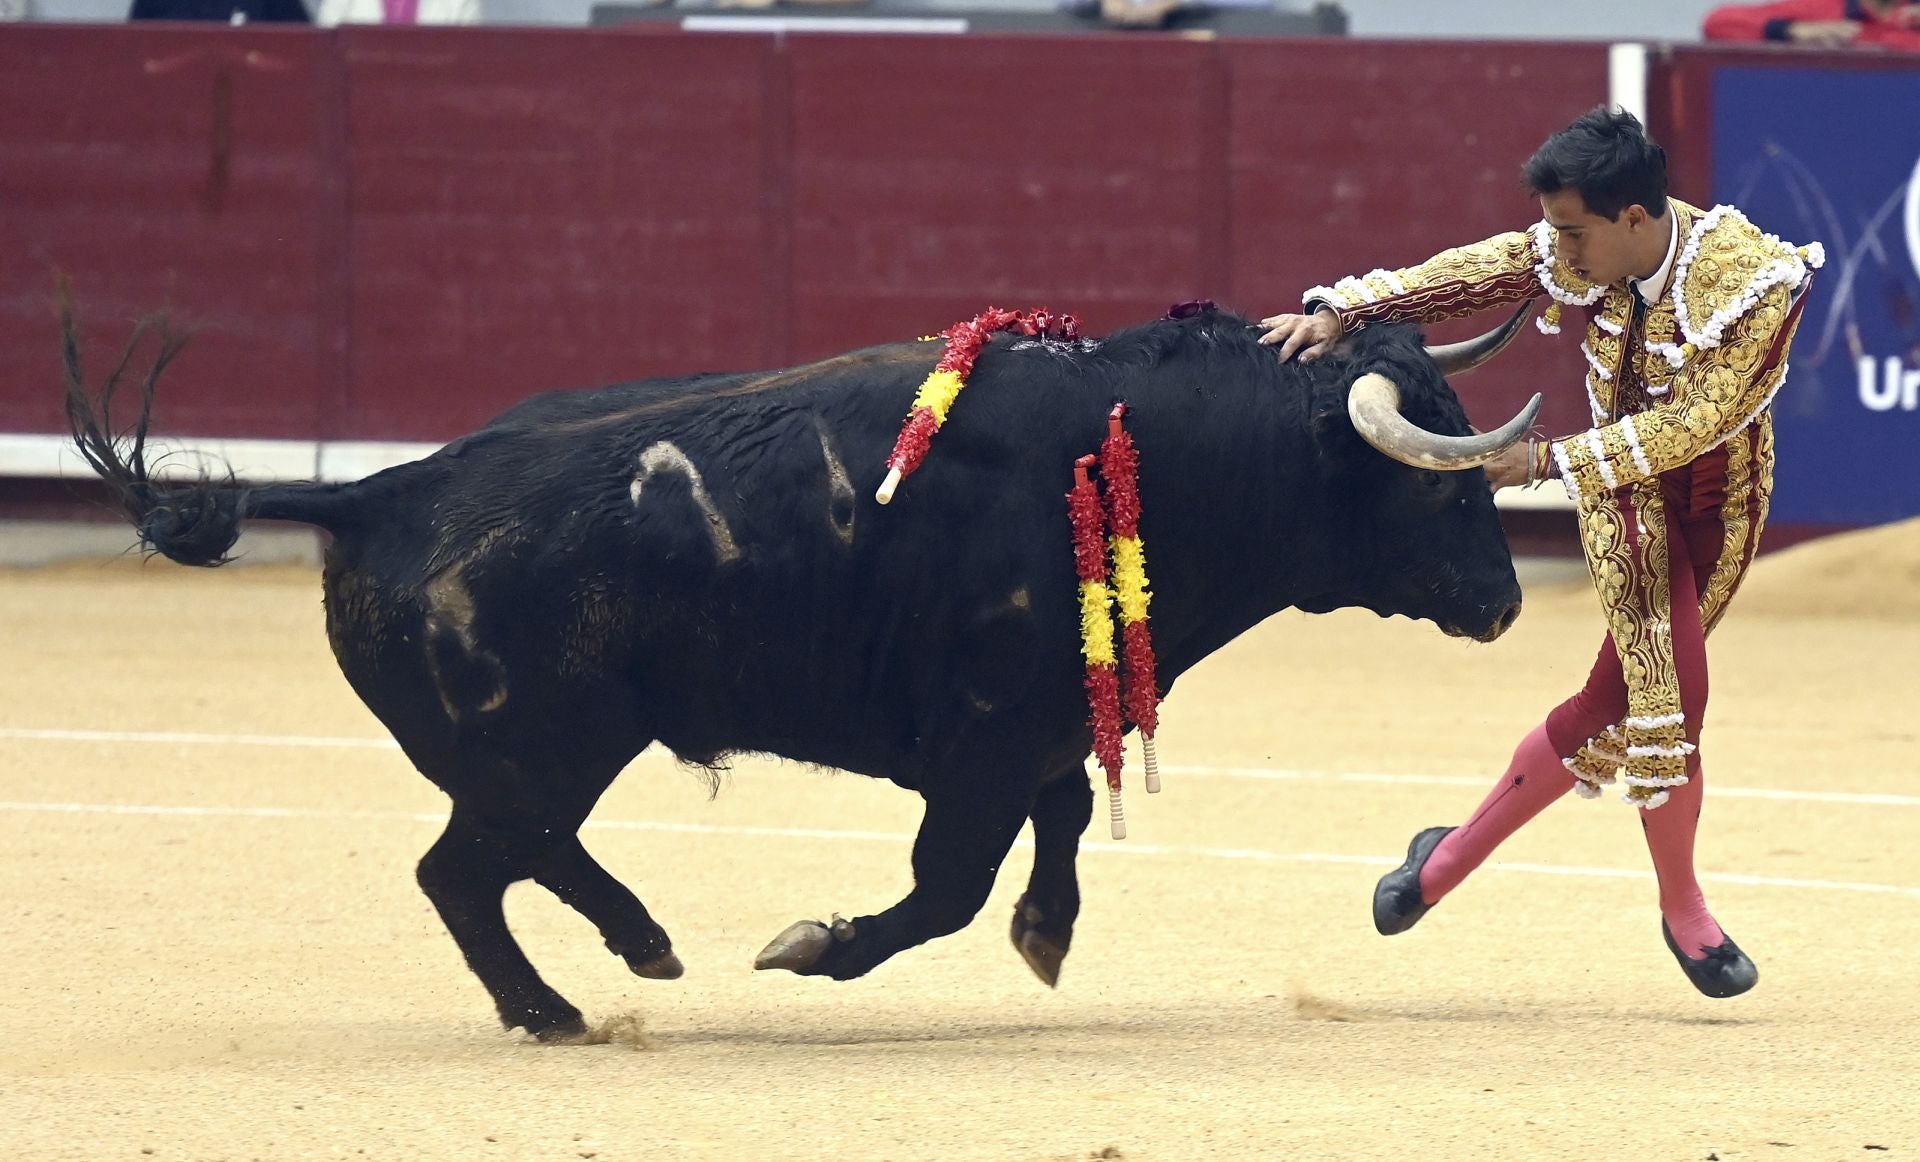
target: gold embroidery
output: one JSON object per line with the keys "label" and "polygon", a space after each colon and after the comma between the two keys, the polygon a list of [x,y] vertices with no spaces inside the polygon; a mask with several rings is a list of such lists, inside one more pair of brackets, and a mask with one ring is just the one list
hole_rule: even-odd
{"label": "gold embroidery", "polygon": [[1579,781],[1575,787],[1586,797],[1598,796],[1601,787],[1615,782],[1618,771],[1627,763],[1626,743],[1617,726],[1610,726],[1578,749],[1574,755],[1563,762]]}
{"label": "gold embroidery", "polygon": [[1531,236],[1523,231],[1514,231],[1468,246],[1447,250],[1416,266],[1390,272],[1374,272],[1357,279],[1347,279],[1307,292],[1308,303],[1324,303],[1335,310],[1348,330],[1371,322],[1406,319],[1437,322],[1537,296],[1542,292],[1533,272],[1535,257]]}
{"label": "gold embroidery", "polygon": [[[1759,365],[1774,343],[1786,315],[1788,290],[1775,286],[1761,303],[1734,322],[1723,345],[1697,355],[1669,381],[1667,394],[1654,405],[1632,415],[1632,426],[1647,468],[1643,469],[1623,432],[1615,439],[1618,422],[1598,429],[1607,471],[1599,470],[1590,440],[1577,435],[1560,442],[1582,493],[1632,483],[1685,464],[1715,447],[1758,411],[1777,381],[1776,375],[1759,375]],[[1601,396],[1601,383],[1589,381],[1602,405],[1615,402]]]}
{"label": "gold embroidery", "polygon": [[1750,562],[1748,504],[1753,491],[1753,436],[1744,432],[1727,441],[1725,495],[1718,513],[1724,530],[1721,549],[1705,589],[1700,596],[1700,616],[1704,626],[1715,626]]}
{"label": "gold embroidery", "polygon": [[[1670,300],[1663,301],[1649,308],[1644,323],[1645,336],[1648,344],[1659,343],[1667,343],[1673,341],[1678,331],[1677,323],[1670,304]],[[1645,345],[1640,352],[1646,354]]]}
{"label": "gold embroidery", "polygon": [[1757,504],[1753,534],[1756,556],[1761,534],[1770,509],[1770,503],[1774,481],[1773,470],[1775,456],[1774,435],[1771,415],[1763,413],[1756,422],[1755,485]]}
{"label": "gold embroidery", "polygon": [[[1685,782],[1686,725],[1672,642],[1672,621],[1675,616],[1697,617],[1697,610],[1674,611],[1671,600],[1669,549],[1665,508],[1661,486],[1657,480],[1648,480],[1633,488],[1633,501],[1643,551],[1637,555],[1643,589],[1639,640],[1631,645],[1635,657],[1642,660],[1642,682],[1638,688],[1629,683],[1629,716],[1622,729],[1629,746],[1629,801],[1651,806],[1664,799],[1661,789]],[[1637,755],[1634,748],[1652,748],[1663,753]],[[1624,658],[1628,646],[1619,642]]]}
{"label": "gold embroidery", "polygon": [[[1676,262],[1684,327],[1670,296],[1647,307],[1636,331],[1631,328],[1634,300],[1624,285],[1605,288],[1585,335],[1591,363],[1586,381],[1595,427],[1553,444],[1579,495],[1581,537],[1597,594],[1620,657],[1628,691],[1628,721],[1601,732],[1566,761],[1584,788],[1613,779],[1617,767],[1629,768],[1629,801],[1655,807],[1685,774],[1685,728],[1672,650],[1672,616],[1666,519],[1658,474],[1687,464],[1729,438],[1723,545],[1697,609],[1679,611],[1712,632],[1746,573],[1771,501],[1773,441],[1770,419],[1761,411],[1782,372],[1762,373],[1789,311],[1789,283],[1805,276],[1791,247],[1768,238],[1736,213],[1715,210],[1713,220]],[[1440,320],[1539,295],[1543,290],[1533,232],[1515,232],[1443,253],[1416,267],[1350,279],[1308,295],[1335,308],[1348,327],[1385,319]],[[1584,299],[1595,290],[1558,259],[1556,242],[1550,279],[1563,295]],[[1676,228],[1692,242],[1704,213],[1675,200]],[[1638,382],[1646,391],[1627,392],[1622,385]]]}
{"label": "gold embroidery", "polygon": [[[1626,331],[1631,317],[1632,297],[1624,291],[1614,289],[1603,298],[1601,309],[1587,333],[1588,344],[1606,375],[1590,369],[1587,384],[1595,425],[1603,424],[1618,416],[1620,405],[1619,385],[1630,361]],[[1601,326],[1603,321],[1614,330]]]}
{"label": "gold embroidery", "polygon": [[[1612,781],[1614,768],[1624,764],[1629,770],[1628,802],[1653,807],[1664,801],[1663,789],[1684,782],[1686,744],[1679,685],[1672,652],[1671,595],[1668,580],[1669,557],[1664,506],[1657,480],[1633,486],[1629,508],[1623,508],[1612,493],[1585,499],[1581,511],[1582,536],[1590,568],[1622,666],[1628,693],[1628,719],[1581,746],[1567,764],[1577,778],[1593,786]],[[1628,748],[1650,748],[1657,753],[1632,754]],[[1638,535],[1629,538],[1627,521],[1631,520]]]}
{"label": "gold embroidery", "polygon": [[1611,627],[1617,612],[1624,608],[1631,581],[1631,559],[1625,525],[1619,505],[1611,494],[1602,494],[1581,506],[1580,525],[1590,573]]}
{"label": "gold embroidery", "polygon": [[[1747,473],[1753,500],[1751,524],[1742,556],[1731,564],[1728,578],[1722,585],[1718,567],[1709,584],[1709,592],[1717,597],[1710,607],[1703,599],[1702,614],[1703,626],[1709,635],[1724,615],[1745,578],[1758,549],[1769,510],[1773,485],[1774,441],[1770,415],[1763,414],[1753,423],[1751,465]],[[1716,587],[1724,592],[1715,594]]]}

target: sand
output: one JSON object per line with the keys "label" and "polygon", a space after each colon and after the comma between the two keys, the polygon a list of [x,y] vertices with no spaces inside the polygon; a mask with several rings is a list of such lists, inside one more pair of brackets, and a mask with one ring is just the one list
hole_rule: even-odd
{"label": "sand", "polygon": [[1716,637],[1700,865],[1717,915],[1762,967],[1760,987],[1730,1002],[1694,994],[1661,944],[1649,868],[1633,812],[1613,798],[1557,803],[1410,934],[1383,940],[1367,919],[1372,884],[1419,828],[1466,815],[1525,730],[1579,682],[1601,638],[1594,598],[1579,585],[1534,587],[1515,631],[1493,646],[1462,645],[1426,626],[1356,614],[1277,616],[1187,676],[1164,709],[1165,793],[1129,792],[1130,839],[1110,844],[1098,820],[1081,867],[1087,903],[1057,992],[1036,982],[1004,936],[1030,857],[1018,847],[975,924],[846,984],[750,970],[758,948],[793,919],[877,910],[903,891],[918,800],[888,784],[768,762],[741,762],[712,801],[697,777],[652,754],[635,762],[590,821],[586,843],[668,926],[689,972],[677,983],[631,978],[584,921],[529,884],[509,893],[508,915],[536,965],[599,1024],[604,1044],[550,1048],[505,1033],[411,877],[446,805],[389,744],[333,668],[311,570],[257,565],[204,573],[123,559],[0,574],[0,980],[0,1157],[39,1159],[1051,1159],[1344,1158],[1894,1159],[1920,1155],[1920,986],[1910,965],[1920,887],[1914,658],[1920,657],[1920,524],[1815,541],[1763,560]]}

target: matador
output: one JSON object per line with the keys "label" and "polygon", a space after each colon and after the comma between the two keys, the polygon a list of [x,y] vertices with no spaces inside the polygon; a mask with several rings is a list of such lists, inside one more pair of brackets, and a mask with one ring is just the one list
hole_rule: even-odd
{"label": "matador", "polygon": [[1522,171],[1544,214],[1531,228],[1444,252],[1417,266],[1345,278],[1305,293],[1306,314],[1272,316],[1265,341],[1312,359],[1347,331],[1381,321],[1433,322],[1546,295],[1542,331],[1557,333],[1566,314],[1584,324],[1585,389],[1592,427],[1557,438],[1532,441],[1486,467],[1494,487],[1558,479],[1576,504],[1580,536],[1608,634],[1583,689],[1554,708],[1520,743],[1506,772],[1465,824],[1424,829],[1410,843],[1406,862],[1380,880],[1373,903],[1376,928],[1388,936],[1410,928],[1520,826],[1571,788],[1591,797],[1616,779],[1641,816],[1659,884],[1663,937],[1689,979],[1709,997],[1737,996],[1757,983],[1757,969],[1709,913],[1692,864],[1702,791],[1700,733],[1708,695],[1706,637],[1720,621],[1755,555],[1773,487],[1774,442],[1769,406],[1788,376],[1788,351],[1821,248],[1797,247],[1760,230],[1731,205],[1702,210],[1667,195],[1665,154],[1631,115],[1601,108],[1584,116],[1544,144]]}

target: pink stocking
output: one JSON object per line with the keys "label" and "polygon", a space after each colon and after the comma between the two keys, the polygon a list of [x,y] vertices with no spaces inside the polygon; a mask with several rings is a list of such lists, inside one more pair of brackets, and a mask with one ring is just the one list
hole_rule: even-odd
{"label": "pink stocking", "polygon": [[1486,859],[1489,854],[1512,833],[1572,787],[1575,780],[1549,740],[1544,723],[1530,732],[1517,747],[1506,773],[1470,818],[1447,835],[1433,851],[1420,872],[1421,897],[1428,904],[1436,903]]}
{"label": "pink stocking", "polygon": [[1656,809],[1639,813],[1659,884],[1659,906],[1676,944],[1689,959],[1700,960],[1705,949],[1719,945],[1726,938],[1709,911],[1694,872],[1694,840],[1703,797],[1703,785],[1697,756],[1688,762],[1689,783],[1670,789],[1668,802]]}

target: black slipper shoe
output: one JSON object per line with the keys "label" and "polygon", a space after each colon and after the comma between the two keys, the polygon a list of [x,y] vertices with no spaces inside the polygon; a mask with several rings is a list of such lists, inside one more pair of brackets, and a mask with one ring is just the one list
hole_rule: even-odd
{"label": "black slipper shoe", "polygon": [[1663,917],[1661,927],[1664,940],[1692,984],[1704,995],[1714,998],[1731,998],[1752,989],[1758,980],[1757,965],[1723,932],[1723,942],[1715,947],[1705,949],[1703,958],[1696,961],[1682,954]]}
{"label": "black slipper shoe", "polygon": [[1410,842],[1405,862],[1378,880],[1373,901],[1373,916],[1376,929],[1382,935],[1398,934],[1414,926],[1431,907],[1423,899],[1419,881],[1421,869],[1441,840],[1456,828],[1450,827],[1433,827],[1420,832]]}

